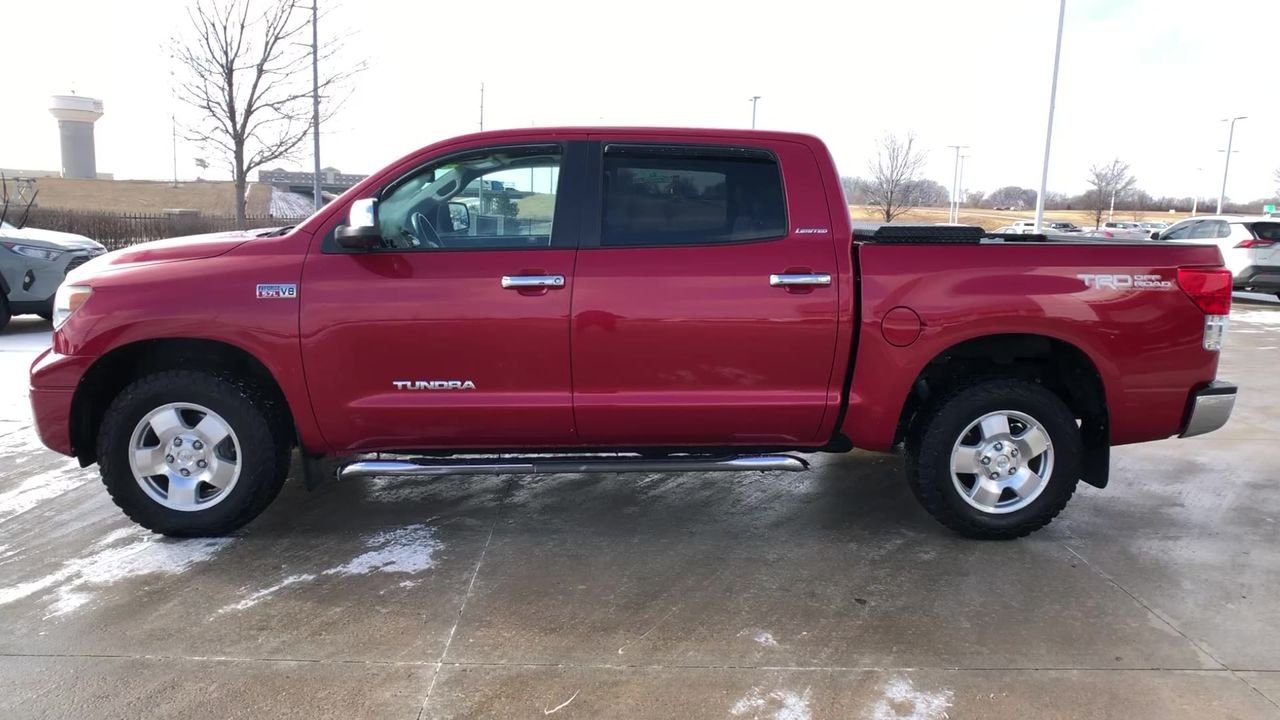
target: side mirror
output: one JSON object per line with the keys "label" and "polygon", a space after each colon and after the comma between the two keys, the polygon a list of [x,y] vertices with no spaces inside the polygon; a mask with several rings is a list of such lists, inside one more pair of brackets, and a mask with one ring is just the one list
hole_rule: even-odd
{"label": "side mirror", "polygon": [[1153,240],[1159,240],[1160,238],[1160,232],[1158,231],[1153,231],[1150,235],[1150,239]]}
{"label": "side mirror", "polygon": [[448,207],[453,231],[458,232],[470,229],[471,219],[469,208],[465,203],[459,202],[449,202]]}
{"label": "side mirror", "polygon": [[335,239],[341,248],[353,250],[370,250],[379,246],[382,240],[377,221],[377,200],[372,197],[354,200],[349,209],[347,223],[339,226],[335,229]]}

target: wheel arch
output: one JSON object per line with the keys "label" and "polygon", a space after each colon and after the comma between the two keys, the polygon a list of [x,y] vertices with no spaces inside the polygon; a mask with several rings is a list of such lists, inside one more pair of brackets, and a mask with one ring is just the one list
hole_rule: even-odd
{"label": "wheel arch", "polygon": [[1105,383],[1097,365],[1088,353],[1073,343],[1048,335],[1029,333],[1008,333],[972,337],[955,343],[936,355],[918,373],[902,406],[895,437],[898,442],[905,440],[917,427],[931,406],[957,388],[989,377],[1016,377],[1041,384],[1063,400],[1080,421],[1082,438],[1086,452],[1082,479],[1098,487],[1105,487],[1108,478],[1110,435]]}
{"label": "wheel arch", "polygon": [[186,369],[222,373],[252,383],[266,399],[278,407],[276,427],[279,436],[291,445],[296,444],[295,409],[291,407],[278,379],[262,360],[243,348],[219,340],[171,337],[141,340],[121,345],[102,355],[90,366],[77,386],[72,400],[70,426],[71,440],[77,458],[84,467],[97,461],[96,437],[109,404],[129,383],[150,373],[172,369]]}

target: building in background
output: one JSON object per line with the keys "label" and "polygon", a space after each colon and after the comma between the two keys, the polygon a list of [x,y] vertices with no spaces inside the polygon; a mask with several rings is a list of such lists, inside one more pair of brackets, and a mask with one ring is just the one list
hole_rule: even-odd
{"label": "building in background", "polygon": [[104,113],[102,100],[74,95],[57,95],[52,97],[49,111],[57,119],[60,137],[62,177],[70,178],[97,179],[98,175],[96,169],[96,154],[94,134],[94,124]]}

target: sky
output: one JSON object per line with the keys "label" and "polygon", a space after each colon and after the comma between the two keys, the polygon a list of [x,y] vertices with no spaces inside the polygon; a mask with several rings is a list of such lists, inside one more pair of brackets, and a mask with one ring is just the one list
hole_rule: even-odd
{"label": "sky", "polygon": [[[485,129],[561,125],[751,126],[751,96],[758,96],[757,127],[812,133],[826,140],[843,175],[862,175],[884,133],[913,134],[928,154],[925,176],[951,186],[955,144],[968,145],[963,186],[969,190],[1039,186],[1058,11],[1057,0],[859,0],[572,2],[541,0],[442,3],[398,0],[322,0],[321,38],[342,35],[346,62],[366,61],[341,113],[322,129],[322,163],[349,172],[368,173],[422,145],[479,129],[479,85],[485,84]],[[1067,0],[1048,188],[1073,195],[1086,189],[1089,166],[1119,158],[1129,163],[1140,187],[1154,195],[1217,197],[1222,178],[1228,116],[1249,116],[1237,123],[1227,196],[1240,201],[1270,196],[1280,185],[1272,174],[1280,165],[1280,57],[1275,44],[1280,2],[1268,0]],[[60,165],[56,122],[47,111],[50,95],[74,92],[104,100],[105,116],[96,124],[97,168],[118,178],[172,178],[171,115],[175,112],[167,39],[188,29],[185,0],[6,2],[4,112],[0,114],[0,168],[57,169]],[[177,149],[179,177],[196,178],[195,158],[216,155],[182,141]],[[309,144],[285,167],[311,168]],[[216,166],[201,174],[210,179],[230,176]],[[184,109],[178,122],[194,122]]]}

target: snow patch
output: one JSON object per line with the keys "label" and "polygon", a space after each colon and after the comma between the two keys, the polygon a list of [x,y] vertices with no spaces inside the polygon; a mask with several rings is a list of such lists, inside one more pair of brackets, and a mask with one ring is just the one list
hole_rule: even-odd
{"label": "snow patch", "polygon": [[233,610],[243,610],[251,607],[267,597],[288,586],[314,580],[317,576],[313,574],[299,574],[286,577],[280,582],[252,593],[240,601],[222,608],[219,612],[227,612]]}
{"label": "snow patch", "polygon": [[1280,327],[1280,312],[1267,310],[1244,310],[1238,309],[1231,312],[1230,317],[1231,323],[1240,322]]}
{"label": "snow patch", "polygon": [[72,463],[63,467],[37,474],[26,479],[17,486],[0,494],[0,523],[35,507],[45,501],[56,497],[89,481],[92,471],[77,470]]}
{"label": "snow patch", "polygon": [[911,679],[904,677],[896,677],[890,679],[884,686],[883,694],[874,707],[871,716],[872,720],[945,720],[949,717],[946,711],[952,704],[953,692],[947,689],[936,692],[921,691],[916,689]]}
{"label": "snow patch", "polygon": [[730,710],[731,714],[737,717],[749,716],[754,719],[767,718],[774,720],[810,720],[812,716],[810,708],[810,688],[806,688],[801,694],[791,690],[776,690],[766,693],[759,687],[753,687],[750,693],[738,700]]}
{"label": "snow patch", "polygon": [[99,549],[86,557],[65,561],[60,568],[39,578],[22,583],[0,587],[0,606],[52,590],[48,602],[48,618],[66,614],[82,607],[96,598],[98,590],[135,577],[154,574],[169,575],[181,574],[196,564],[210,559],[233,541],[229,538],[210,538],[178,541],[162,538],[138,527],[112,533],[92,546]]}
{"label": "snow patch", "polygon": [[[253,592],[238,601],[222,608],[219,613],[247,609],[288,586],[314,581],[322,576],[347,576],[366,575],[376,572],[414,574],[423,572],[435,566],[435,555],[443,546],[436,538],[434,528],[425,524],[416,524],[401,528],[376,533],[365,538],[365,545],[370,549],[346,562],[319,572],[290,575],[274,585]],[[400,582],[398,587],[407,588],[417,587],[420,581],[411,579]]]}
{"label": "snow patch", "polygon": [[764,647],[778,647],[778,643],[770,632],[757,628],[747,628],[738,633],[738,637],[750,635],[755,642]]}
{"label": "snow patch", "polygon": [[346,563],[323,572],[327,575],[363,575],[375,572],[406,573],[420,573],[435,565],[434,555],[442,546],[434,536],[434,529],[424,524],[416,524],[397,529],[378,533],[366,539],[366,546],[375,548],[358,556]]}

